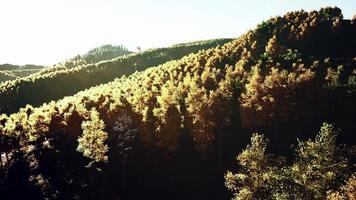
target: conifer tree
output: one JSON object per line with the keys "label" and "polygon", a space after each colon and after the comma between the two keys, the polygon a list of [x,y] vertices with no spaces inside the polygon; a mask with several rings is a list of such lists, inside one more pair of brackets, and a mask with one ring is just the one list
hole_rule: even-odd
{"label": "conifer tree", "polygon": [[78,139],[78,144],[77,151],[82,152],[84,156],[94,160],[90,163],[97,162],[107,162],[108,158],[106,154],[109,149],[105,142],[109,135],[104,131],[105,126],[104,121],[100,119],[99,113],[97,112],[95,108],[92,108],[90,112],[90,116],[89,120],[83,121],[81,126],[83,131],[82,135]]}

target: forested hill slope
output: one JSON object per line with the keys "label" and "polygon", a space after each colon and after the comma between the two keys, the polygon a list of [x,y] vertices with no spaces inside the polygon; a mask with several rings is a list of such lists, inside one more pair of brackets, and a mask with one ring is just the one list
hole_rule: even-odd
{"label": "forested hill slope", "polygon": [[22,66],[9,64],[1,64],[0,67],[0,82],[6,81],[9,80],[13,80],[17,78],[24,77],[37,72],[43,69],[45,67],[43,66],[30,64]]}
{"label": "forested hill slope", "polygon": [[109,60],[114,58],[132,53],[134,52],[129,51],[127,48],[122,45],[114,45],[106,44],[108,45],[103,45],[99,47],[89,50],[88,52],[81,56],[80,57],[88,63],[96,63],[105,60]]}
{"label": "forested hill slope", "polygon": [[[32,77],[37,77],[44,76],[47,74],[52,74],[56,72],[70,70],[70,69],[82,67],[86,65],[91,64],[97,63],[101,61],[110,60],[115,58],[133,53],[126,48],[122,45],[116,45],[106,44],[108,45],[103,45],[92,49],[88,51],[82,55],[78,55],[76,56],[48,67],[40,69],[31,73],[26,74],[22,73],[23,75],[15,78],[25,77],[33,74]],[[24,67],[18,70],[19,72],[23,72],[29,67]],[[30,64],[25,66],[31,66]],[[33,73],[38,72],[35,74]],[[14,79],[9,79],[12,80]]]}
{"label": "forested hill slope", "polygon": [[[139,199],[166,194],[164,200],[176,193],[191,199],[223,199],[225,195],[219,196],[220,179],[204,179],[204,172],[208,172],[210,176],[220,169],[210,162],[199,164],[199,159],[185,163],[196,150],[205,158],[224,159],[222,152],[229,154],[232,149],[245,147],[243,143],[250,135],[246,135],[246,130],[253,131],[259,130],[268,135],[276,149],[282,151],[299,137],[312,137],[308,135],[324,121],[330,122],[343,129],[349,143],[354,143],[356,127],[356,68],[355,21],[344,20],[339,8],[324,8],[319,11],[306,12],[302,11],[291,12],[281,17],[275,17],[258,25],[255,29],[224,45],[201,51],[167,63],[82,91],[72,96],[37,107],[28,106],[9,116],[3,115],[0,120],[1,150],[13,156],[14,166],[26,169],[21,176],[26,188],[8,187],[4,194],[24,190],[30,195],[52,199],[95,198],[114,199],[131,190],[129,199]],[[131,175],[140,180],[131,179],[132,188],[125,186],[125,173],[119,173],[118,169],[126,170],[124,163],[134,161],[129,167]],[[194,183],[186,180],[186,172],[200,175]],[[171,160],[175,165],[168,169],[167,161],[156,162],[158,158]],[[15,173],[9,173],[7,180],[17,179],[19,175]],[[152,178],[152,164],[159,175]],[[330,183],[343,183],[332,176]],[[139,186],[149,189],[136,192]],[[174,160],[174,155],[181,155],[180,159]],[[98,68],[108,62],[97,64]],[[127,151],[133,148],[132,154]],[[194,187],[194,195],[190,192]],[[162,178],[165,174],[170,177]]]}
{"label": "forested hill slope", "polygon": [[11,80],[13,80],[19,77],[13,75],[13,74],[6,71],[1,70],[0,73],[0,82]]}
{"label": "forested hill slope", "polygon": [[28,69],[40,69],[44,68],[44,66],[38,65],[29,64],[21,66],[20,65],[6,64],[1,64],[0,67],[0,71],[7,70],[13,70]]}
{"label": "forested hill slope", "polygon": [[90,50],[82,55],[78,55],[72,58],[60,63],[56,64],[53,66],[45,68],[44,66],[29,64],[23,66],[8,64],[4,64],[0,65],[0,82],[11,80],[14,80],[19,78],[26,77],[32,74],[35,74],[32,76],[41,76],[48,73],[52,73],[56,71],[66,70],[83,65],[95,63],[105,60],[109,60],[117,57],[129,54],[134,52],[127,51],[129,50],[122,45],[113,45],[107,44]]}
{"label": "forested hill slope", "polygon": [[56,71],[65,70],[82,66],[89,64],[92,64],[97,63],[103,61],[109,60],[122,56],[131,54],[134,52],[129,51],[127,48],[122,45],[116,45],[106,44],[108,45],[103,45],[92,49],[82,55],[78,55],[67,60],[63,62],[56,64],[48,69],[43,71],[35,76],[42,75],[43,75],[47,73],[52,73]]}
{"label": "forested hill slope", "polygon": [[[35,74],[22,78],[11,81],[0,83],[0,113],[11,113],[16,111],[27,104],[38,106],[45,102],[58,99],[68,95],[71,95],[79,91],[93,86],[111,81],[115,78],[124,75],[128,75],[136,71],[140,71],[152,66],[158,65],[167,61],[180,58],[190,53],[224,44],[232,39],[217,39],[215,40],[202,41],[197,43],[189,43],[178,45],[172,47],[153,49],[138,53],[119,57],[115,59],[92,64],[83,64],[82,59],[75,59],[63,64],[65,67],[56,67],[51,69],[47,69]],[[92,57],[89,54],[83,58]]]}

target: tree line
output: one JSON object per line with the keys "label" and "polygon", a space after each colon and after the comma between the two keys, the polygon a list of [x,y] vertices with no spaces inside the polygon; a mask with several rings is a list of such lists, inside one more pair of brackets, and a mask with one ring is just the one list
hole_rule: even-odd
{"label": "tree line", "polygon": [[[332,122],[343,128],[346,139],[355,129],[355,88],[353,82],[355,75],[355,60],[345,48],[356,48],[345,41],[352,41],[354,35],[350,28],[355,25],[352,21],[344,21],[339,8],[326,8],[319,11],[307,12],[303,11],[291,12],[281,17],[276,17],[262,23],[255,29],[228,43],[187,55],[178,60],[172,60],[160,65],[116,79],[111,82],[87,89],[73,95],[35,107],[29,105],[10,115],[3,114],[0,118],[1,151],[10,157],[5,164],[7,181],[15,180],[23,181],[26,189],[40,196],[52,199],[59,198],[94,198],[98,195],[105,195],[109,198],[119,194],[104,180],[118,169],[112,164],[120,160],[125,160],[119,166],[124,169],[129,149],[157,149],[168,157],[185,147],[184,142],[190,143],[193,149],[200,154],[202,159],[208,159],[213,152],[218,152],[217,162],[219,162],[227,133],[243,138],[243,131],[262,131],[278,145],[273,145],[274,149],[287,144],[297,136],[303,138],[311,136],[307,130],[319,125],[322,121]],[[300,142],[296,149],[298,160],[291,165],[286,165],[282,159],[269,159],[270,155],[265,154],[266,141],[262,135],[253,135],[251,145],[238,156],[243,172],[241,176],[231,173],[226,174],[228,188],[234,191],[237,197],[257,197],[267,194],[274,198],[281,197],[287,198],[294,194],[317,199],[324,197],[330,189],[341,195],[348,193],[341,184],[352,176],[339,177],[344,165],[343,157],[337,157],[341,160],[327,160],[336,168],[324,169],[324,165],[314,170],[315,174],[304,174],[310,160],[319,164],[330,156],[335,157],[340,150],[334,144],[334,128],[329,125],[323,125],[320,136],[314,141]],[[272,163],[281,164],[276,166],[285,166],[285,173],[276,174],[276,169],[268,166]],[[113,61],[100,63],[91,67],[107,66],[112,62],[125,62],[122,58]],[[16,167],[25,172],[22,176],[10,173]],[[330,177],[312,178],[325,172],[331,172]],[[322,188],[334,180],[340,180],[335,186]],[[308,43],[315,40],[323,40],[312,47]],[[324,148],[329,148],[331,153],[322,154]],[[293,31],[293,27],[301,28],[304,32]],[[314,159],[314,155],[320,155],[322,160]],[[97,73],[91,72],[92,77],[100,77]],[[138,54],[127,57],[139,59]],[[332,44],[325,50],[324,43]],[[14,186],[7,191],[19,189]],[[90,72],[91,64],[85,69]],[[314,51],[319,48],[323,51]]]}
{"label": "tree line", "polygon": [[73,59],[52,68],[42,70],[39,72],[26,77],[0,83],[0,112],[5,113],[11,113],[16,111],[27,104],[38,106],[44,103],[52,100],[56,100],[93,86],[111,81],[123,75],[128,75],[136,71],[140,71],[152,66],[158,65],[167,61],[180,58],[187,54],[228,42],[231,39],[218,39],[192,44],[186,44],[175,47],[159,48],[124,56],[119,57],[115,59],[92,64],[86,64],[86,61],[82,59]]}

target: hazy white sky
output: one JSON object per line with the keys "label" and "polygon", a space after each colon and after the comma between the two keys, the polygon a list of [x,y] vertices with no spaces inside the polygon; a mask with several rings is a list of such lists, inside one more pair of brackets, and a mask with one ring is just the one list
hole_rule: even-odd
{"label": "hazy white sky", "polygon": [[153,0],[30,0],[0,0],[0,63],[25,64],[37,64],[50,65],[85,52],[90,49],[105,44],[122,44],[133,50],[140,45],[143,49],[166,46],[177,43],[206,39],[226,37],[235,37],[253,27],[258,23],[270,17],[294,10],[302,9],[306,10],[317,9],[323,6],[337,6],[342,9],[345,18],[351,18],[356,12],[356,0],[350,0],[263,0]]}

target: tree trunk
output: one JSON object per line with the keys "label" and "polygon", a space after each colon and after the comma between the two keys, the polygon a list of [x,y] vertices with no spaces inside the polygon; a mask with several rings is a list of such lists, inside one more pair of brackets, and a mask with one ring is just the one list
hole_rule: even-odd
{"label": "tree trunk", "polygon": [[121,163],[123,164],[122,167],[122,187],[125,188],[126,186],[126,162],[124,161]]}
{"label": "tree trunk", "polygon": [[2,152],[0,152],[0,171],[4,170],[3,169],[3,164],[2,159],[3,161],[2,156]]}
{"label": "tree trunk", "polygon": [[222,130],[219,130],[218,137],[218,164],[221,168],[222,164]]}
{"label": "tree trunk", "polygon": [[9,161],[9,159],[8,154],[9,153],[5,152],[6,160],[7,164]]}

